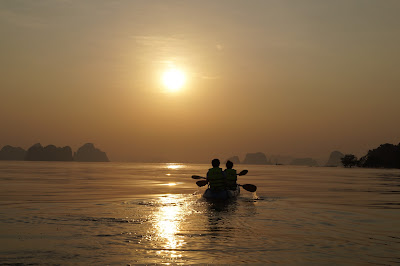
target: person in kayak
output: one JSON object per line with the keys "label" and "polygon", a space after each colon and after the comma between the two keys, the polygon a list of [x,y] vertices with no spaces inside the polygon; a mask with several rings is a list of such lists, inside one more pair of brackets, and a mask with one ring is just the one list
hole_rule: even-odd
{"label": "person in kayak", "polygon": [[228,189],[232,190],[236,190],[237,186],[237,173],[235,169],[233,169],[233,161],[232,163],[229,159],[226,163],[226,168],[224,171],[224,172],[226,179],[226,185]]}
{"label": "person in kayak", "polygon": [[214,159],[213,158],[212,163],[213,168],[210,168],[207,173],[207,180],[209,183],[209,188],[213,191],[220,191],[225,190],[226,186],[226,179],[223,170],[219,167],[220,163],[219,159]]}

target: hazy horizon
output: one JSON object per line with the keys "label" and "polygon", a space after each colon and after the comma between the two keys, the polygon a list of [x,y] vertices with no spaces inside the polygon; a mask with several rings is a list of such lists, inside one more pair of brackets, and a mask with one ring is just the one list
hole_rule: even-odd
{"label": "hazy horizon", "polygon": [[[400,34],[400,1],[373,1],[363,0],[324,2],[312,0],[298,2],[292,1],[108,1],[104,0],[79,2],[66,0],[16,1],[0,2],[1,59],[0,98],[0,147],[6,145],[19,146],[25,149],[38,142],[43,145],[70,146],[74,151],[89,141],[106,153],[112,161],[205,161],[215,157],[226,158],[237,154],[242,160],[248,152],[262,152],[266,154],[325,159],[335,150],[360,156],[384,143],[398,144],[400,140],[400,77],[398,73]],[[178,68],[184,73],[186,81],[178,91],[168,90],[161,80],[163,73],[170,68]]]}
{"label": "hazy horizon", "polygon": [[[235,156],[239,157],[240,164],[242,164],[247,154],[260,152],[266,154],[267,161],[272,164],[289,164],[295,159],[299,159],[310,158],[314,160],[318,163],[318,166],[325,166],[332,152],[337,152],[337,150],[332,150],[321,156],[296,156],[292,154],[272,154],[267,152],[261,151],[252,151],[243,153],[233,154],[227,154],[221,153],[217,154],[213,157],[207,158],[194,159],[190,158],[182,158],[178,159],[171,157],[164,157],[155,155],[151,157],[146,158],[132,159],[121,159],[113,160],[113,158],[108,158],[111,160],[109,161],[119,163],[117,162],[152,163],[190,163],[209,164],[211,159],[215,158],[219,158],[224,165],[225,161]],[[82,145],[63,145],[59,146],[55,145],[58,147],[63,147],[67,146],[71,147],[73,155]],[[108,152],[94,143],[96,149],[100,149],[101,151],[106,153],[108,157]],[[27,151],[31,147],[39,143],[37,143],[36,143],[28,147],[12,146],[22,148]],[[365,155],[366,155],[368,151],[364,152],[366,153],[355,154],[356,157],[360,158]],[[54,145],[53,143],[46,144],[40,143],[44,147],[48,145]],[[372,147],[370,150],[377,148],[378,147]],[[0,147],[1,148],[9,144],[4,145]]]}

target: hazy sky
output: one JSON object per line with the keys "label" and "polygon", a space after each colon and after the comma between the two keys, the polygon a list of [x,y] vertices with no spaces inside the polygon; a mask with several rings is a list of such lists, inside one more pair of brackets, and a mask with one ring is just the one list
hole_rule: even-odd
{"label": "hazy sky", "polygon": [[[383,143],[400,143],[400,1],[396,0],[274,1],[127,1],[96,0],[90,1],[48,0],[23,1],[15,0],[0,0],[0,147],[7,144],[27,148],[37,142],[62,146],[69,145],[75,150],[84,143],[91,142],[108,153],[111,160],[129,160],[140,161],[157,160],[178,161],[201,160],[238,155],[243,159],[246,152],[327,158],[332,150],[361,155]],[[173,66],[184,71],[187,81],[181,90],[169,93],[161,82],[162,72]]]}

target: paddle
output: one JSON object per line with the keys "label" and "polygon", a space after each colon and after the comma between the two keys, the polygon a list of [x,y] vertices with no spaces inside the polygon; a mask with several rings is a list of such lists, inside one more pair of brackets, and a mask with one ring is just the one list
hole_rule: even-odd
{"label": "paddle", "polygon": [[257,186],[256,186],[252,184],[245,184],[243,185],[237,184],[242,187],[246,190],[250,192],[255,192],[257,190]]}
{"label": "paddle", "polygon": [[[255,185],[251,184],[246,184],[242,185],[238,184],[238,186],[244,187],[242,188],[250,192],[254,192],[258,189],[257,188]],[[195,183],[200,187],[204,186],[208,184],[208,181],[206,180],[200,180]]]}
{"label": "paddle", "polygon": [[243,170],[238,174],[236,175],[240,176],[245,175],[248,173],[248,170]]}
{"label": "paddle", "polygon": [[208,184],[208,181],[206,180],[200,180],[195,183],[200,187],[204,186]]}
{"label": "paddle", "polygon": [[195,179],[207,179],[204,177],[196,175],[192,175],[192,178]]}

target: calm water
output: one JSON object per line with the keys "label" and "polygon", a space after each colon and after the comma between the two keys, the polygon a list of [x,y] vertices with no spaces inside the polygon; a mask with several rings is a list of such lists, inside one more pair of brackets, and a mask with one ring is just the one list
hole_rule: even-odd
{"label": "calm water", "polygon": [[248,176],[239,177],[240,183],[250,183],[259,186],[256,195],[243,190],[239,199],[228,203],[210,203],[200,197],[205,188],[197,188],[190,175],[204,175],[209,165],[181,164],[84,163],[14,162],[0,162],[0,263],[45,264],[182,264],[216,263],[223,264],[245,263],[250,264],[280,264],[313,265],[330,264],[387,265],[400,264],[400,170],[324,168],[238,165],[237,170],[249,169]]}

